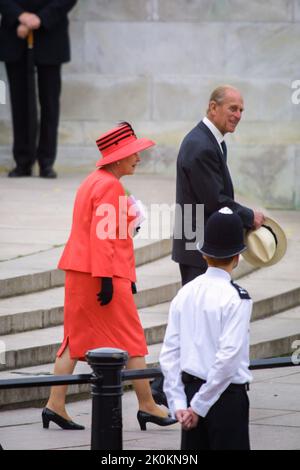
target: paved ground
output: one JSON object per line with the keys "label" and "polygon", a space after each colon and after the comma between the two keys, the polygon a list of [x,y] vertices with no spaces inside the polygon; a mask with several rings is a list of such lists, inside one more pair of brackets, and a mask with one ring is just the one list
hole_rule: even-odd
{"label": "paved ground", "polygon": [[[273,370],[255,371],[254,378],[249,395],[251,406],[251,449],[282,450],[300,449],[300,405],[299,400],[300,378],[300,371],[299,367]],[[67,405],[68,409],[74,420],[87,426],[84,431],[64,431],[51,423],[49,430],[42,429],[40,415],[42,409],[30,408],[22,410],[2,411],[0,415],[0,442],[5,449],[69,449],[88,450],[90,445],[91,421],[91,400],[86,400]],[[140,432],[136,418],[137,406],[136,395],[132,392],[125,392],[123,399],[123,437],[125,450],[169,450],[180,449],[180,428],[178,424],[165,428],[161,428],[153,424],[147,424],[147,432]]]}

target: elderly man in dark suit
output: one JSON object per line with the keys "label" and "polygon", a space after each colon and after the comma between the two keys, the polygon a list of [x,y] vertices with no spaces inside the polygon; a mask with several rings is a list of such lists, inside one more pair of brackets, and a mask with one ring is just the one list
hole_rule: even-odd
{"label": "elderly man in dark suit", "polygon": [[[264,220],[264,214],[241,205],[234,200],[234,192],[231,178],[227,164],[227,150],[224,138],[225,133],[233,133],[241,118],[244,108],[243,99],[239,91],[233,87],[226,85],[216,88],[211,94],[206,117],[186,135],[180,147],[177,164],[176,198],[177,208],[175,218],[175,230],[173,244],[172,259],[179,264],[183,285],[205,272],[207,268],[207,263],[196,247],[197,239],[199,224],[202,220],[197,220],[196,205],[204,205],[204,226],[211,214],[226,206],[239,215],[246,229],[259,228]],[[153,397],[157,403],[167,405],[167,401],[162,388],[163,380],[158,378],[151,385]],[[194,238],[188,239],[188,234],[195,234]]]}
{"label": "elderly man in dark suit", "polygon": [[[182,142],[179,153],[177,163],[176,201],[184,214],[184,205],[189,205],[195,209],[196,204],[204,204],[204,225],[212,213],[225,206],[230,208],[239,215],[246,229],[259,228],[263,222],[265,216],[260,212],[243,206],[234,200],[234,192],[232,182],[227,164],[227,151],[224,137],[225,133],[233,133],[241,118],[244,108],[243,99],[239,91],[233,87],[227,85],[219,87],[212,92],[210,99],[206,117],[189,132]],[[179,264],[183,285],[206,271],[207,264],[197,249],[187,249],[187,244],[196,240],[188,240],[183,229],[184,216],[181,220],[176,219],[176,226],[182,228],[182,237],[174,237],[172,259]],[[193,209],[191,220],[192,232],[196,231],[196,213]]]}
{"label": "elderly man in dark suit", "polygon": [[[5,62],[10,91],[14,138],[13,147],[13,155],[17,166],[7,175],[11,177],[30,176],[35,159],[39,162],[40,176],[46,178],[55,178],[56,174],[53,168],[56,155],[59,114],[59,100],[61,88],[61,64],[70,60],[70,49],[68,31],[68,13],[75,4],[77,0],[0,0],[1,25],[0,30],[0,60]],[[26,39],[30,31],[34,31],[34,61],[37,70],[40,110],[40,128],[38,144],[33,156],[29,150],[28,119],[27,78],[26,53],[27,43]]]}

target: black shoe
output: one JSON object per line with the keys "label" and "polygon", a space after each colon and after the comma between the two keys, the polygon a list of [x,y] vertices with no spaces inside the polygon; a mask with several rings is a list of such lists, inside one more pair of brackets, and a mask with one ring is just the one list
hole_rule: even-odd
{"label": "black shoe", "polygon": [[165,417],[161,417],[150,414],[139,410],[137,414],[137,417],[141,430],[144,431],[146,430],[146,424],[147,422],[151,422],[160,426],[168,426],[176,423],[177,421],[178,420],[172,418],[169,416]]}
{"label": "black shoe", "polygon": [[8,177],[17,177],[32,176],[32,170],[30,169],[25,169],[18,167],[16,167],[8,173]]}
{"label": "black shoe", "polygon": [[51,168],[47,168],[43,169],[40,169],[40,177],[44,178],[53,179],[57,178],[57,173]]}
{"label": "black shoe", "polygon": [[156,404],[161,405],[168,407],[168,404],[166,396],[164,392],[156,389],[155,388],[151,388],[152,395],[154,400]]}
{"label": "black shoe", "polygon": [[85,427],[76,423],[72,421],[67,420],[61,416],[51,410],[47,408],[43,408],[42,414],[43,428],[49,428],[49,422],[52,421],[62,428],[62,429],[69,430],[81,430],[85,429]]}

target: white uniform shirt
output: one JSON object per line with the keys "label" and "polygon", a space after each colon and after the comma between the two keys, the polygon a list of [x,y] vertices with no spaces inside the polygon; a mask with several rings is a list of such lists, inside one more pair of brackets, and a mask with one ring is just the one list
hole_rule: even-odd
{"label": "white uniform shirt", "polygon": [[248,369],[249,363],[249,326],[252,307],[252,299],[241,299],[238,290],[231,284],[231,277],[226,271],[218,268],[209,267],[205,274],[199,276],[184,286],[178,293],[171,303],[168,324],[160,357],[160,365],[165,378],[164,387],[170,410],[174,417],[176,410],[187,408],[187,401],[181,377],[182,370],[207,381],[194,396],[191,402],[192,409],[200,416],[205,417],[210,409],[230,383],[241,384],[252,381],[252,376]]}

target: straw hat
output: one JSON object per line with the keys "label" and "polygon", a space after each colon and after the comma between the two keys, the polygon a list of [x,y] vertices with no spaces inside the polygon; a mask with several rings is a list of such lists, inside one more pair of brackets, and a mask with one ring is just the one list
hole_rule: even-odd
{"label": "straw hat", "polygon": [[96,164],[97,167],[101,167],[110,163],[112,163],[125,158],[155,145],[154,141],[144,138],[137,138],[131,125],[127,122],[123,122],[99,137],[96,142],[102,157]]}
{"label": "straw hat", "polygon": [[248,231],[245,236],[245,242],[247,249],[243,254],[244,259],[253,266],[258,267],[270,266],[277,263],[285,254],[287,247],[287,241],[285,233],[276,221],[268,217],[266,217],[263,225],[259,229]]}

